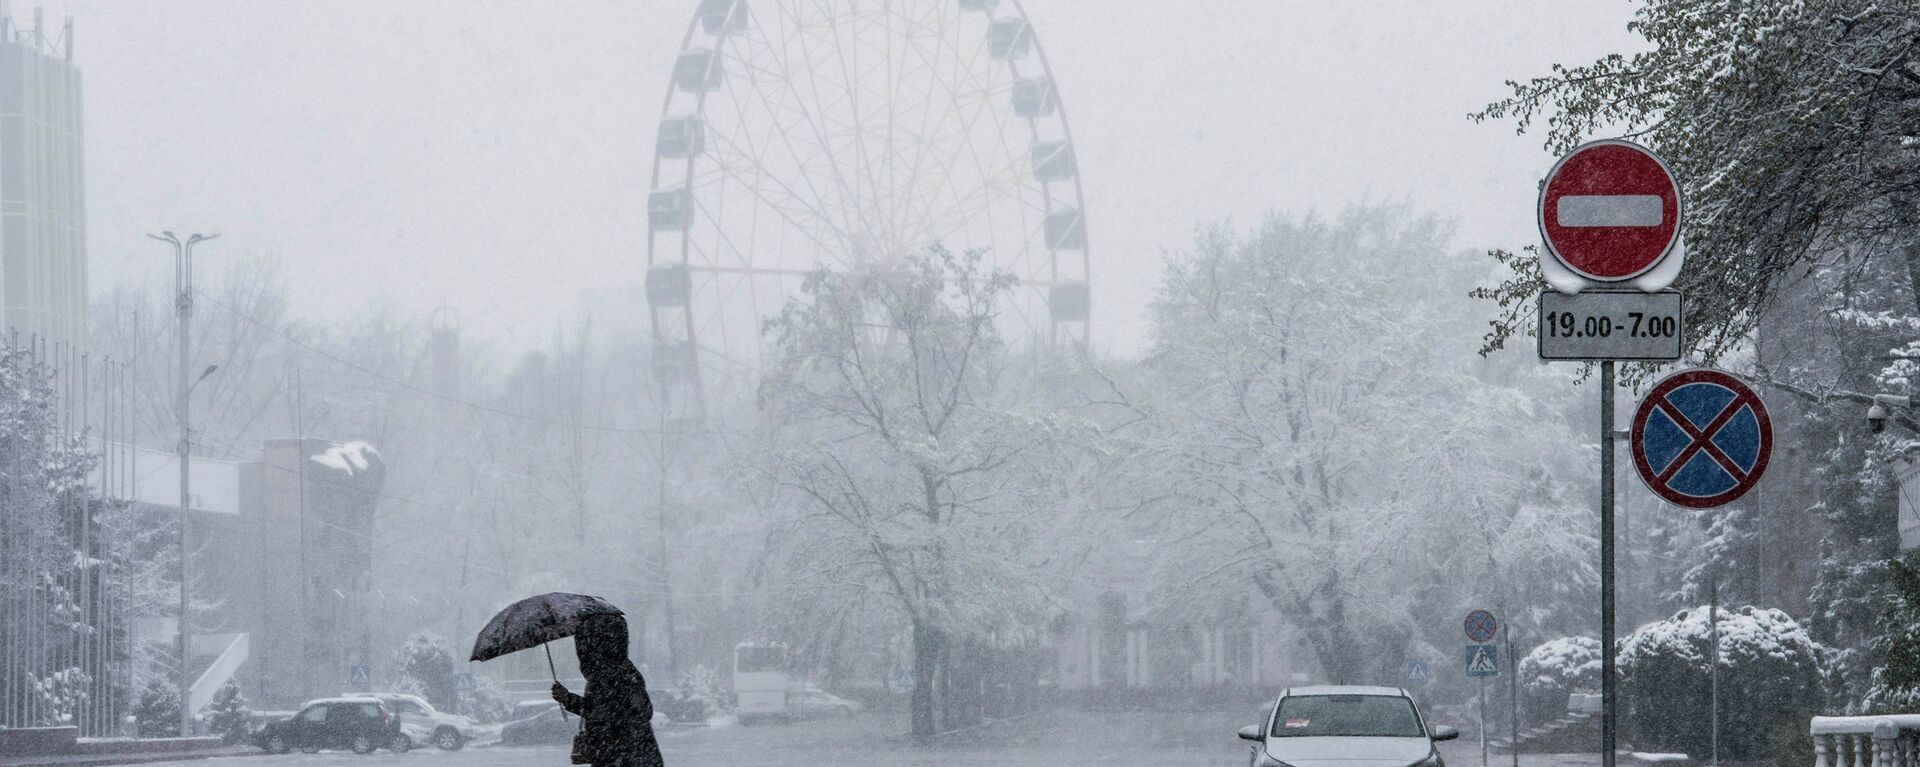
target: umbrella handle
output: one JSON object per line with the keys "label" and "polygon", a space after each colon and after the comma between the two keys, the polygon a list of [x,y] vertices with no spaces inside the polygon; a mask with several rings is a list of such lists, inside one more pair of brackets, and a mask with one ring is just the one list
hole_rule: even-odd
{"label": "umbrella handle", "polygon": [[[550,645],[543,644],[543,648],[546,652],[546,656],[549,664],[550,674],[553,678],[555,683],[558,684],[557,675],[551,653]],[[562,705],[561,709],[563,721],[568,720],[567,710]]]}

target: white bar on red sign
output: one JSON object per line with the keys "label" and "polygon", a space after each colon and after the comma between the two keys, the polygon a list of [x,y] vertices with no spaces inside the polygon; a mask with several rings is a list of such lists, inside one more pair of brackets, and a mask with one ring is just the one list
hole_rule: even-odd
{"label": "white bar on red sign", "polygon": [[1663,198],[1657,195],[1568,195],[1558,198],[1556,221],[1561,227],[1654,227],[1663,224]]}

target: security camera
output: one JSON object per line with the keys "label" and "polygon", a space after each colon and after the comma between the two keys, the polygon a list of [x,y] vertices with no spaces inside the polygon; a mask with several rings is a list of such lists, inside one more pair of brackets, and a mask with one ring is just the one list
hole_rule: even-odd
{"label": "security camera", "polygon": [[1877,434],[1884,431],[1889,414],[1888,409],[1877,403],[1869,407],[1866,415],[1871,432]]}

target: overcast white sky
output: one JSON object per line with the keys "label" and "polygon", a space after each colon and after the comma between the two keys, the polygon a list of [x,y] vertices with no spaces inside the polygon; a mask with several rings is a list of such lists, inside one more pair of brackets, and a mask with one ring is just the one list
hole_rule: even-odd
{"label": "overcast white sky", "polygon": [[[86,76],[89,226],[95,291],[125,278],[166,278],[169,250],[140,236],[152,230],[219,231],[226,237],[200,251],[211,261],[249,251],[282,255],[300,313],[325,320],[385,297],[418,312],[456,306],[470,334],[535,341],[576,310],[581,298],[643,277],[647,174],[668,72],[696,0],[543,3],[464,0],[297,2],[290,0],[67,0],[45,3],[51,25],[67,12],[77,17],[77,60]],[[1183,247],[1197,222],[1232,215],[1245,222],[1270,208],[1329,210],[1362,196],[1401,198],[1458,219],[1460,248],[1515,247],[1531,241],[1534,182],[1552,160],[1506,125],[1473,125],[1464,115],[1502,92],[1502,81],[1634,46],[1627,0],[1485,0],[1480,2],[1272,0],[1027,0],[1072,114],[1095,251],[1095,343],[1112,352],[1137,352],[1145,330],[1144,311],[1163,249]],[[18,0],[15,14],[29,20],[32,3]],[[644,322],[644,307],[633,306],[628,322]]]}

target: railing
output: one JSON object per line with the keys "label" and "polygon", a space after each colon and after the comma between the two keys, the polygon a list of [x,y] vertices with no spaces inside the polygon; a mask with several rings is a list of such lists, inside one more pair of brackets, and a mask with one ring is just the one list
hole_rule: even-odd
{"label": "railing", "polygon": [[1813,717],[1810,727],[1815,753],[1815,767],[1920,767],[1920,714],[1846,717]]}
{"label": "railing", "polygon": [[232,678],[239,668],[248,659],[250,652],[249,634],[244,633],[205,635],[193,636],[194,654],[198,656],[215,655],[214,659],[209,666],[191,686],[189,698],[191,710],[197,713],[210,704],[217,690]]}

